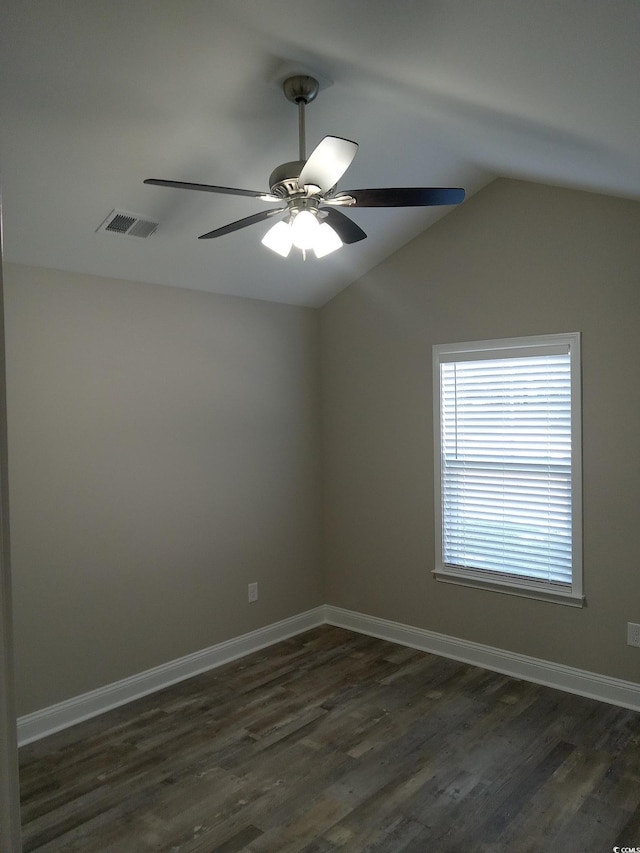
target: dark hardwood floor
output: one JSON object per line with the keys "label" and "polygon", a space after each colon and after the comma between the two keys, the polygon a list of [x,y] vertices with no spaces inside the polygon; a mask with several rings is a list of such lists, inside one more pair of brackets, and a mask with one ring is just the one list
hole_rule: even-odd
{"label": "dark hardwood floor", "polygon": [[611,853],[613,846],[640,846],[640,714],[539,686],[332,627],[324,626],[21,749],[21,779],[25,851],[231,853],[242,850],[254,853],[353,851],[451,853]]}

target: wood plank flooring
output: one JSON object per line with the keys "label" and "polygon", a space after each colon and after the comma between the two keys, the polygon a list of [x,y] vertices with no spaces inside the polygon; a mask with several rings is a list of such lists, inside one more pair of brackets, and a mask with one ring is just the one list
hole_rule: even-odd
{"label": "wood plank flooring", "polygon": [[640,846],[640,714],[517,680],[326,625],[21,749],[21,777],[24,850],[99,853],[236,853],[329,853],[335,851],[437,853],[609,853],[614,846]]}

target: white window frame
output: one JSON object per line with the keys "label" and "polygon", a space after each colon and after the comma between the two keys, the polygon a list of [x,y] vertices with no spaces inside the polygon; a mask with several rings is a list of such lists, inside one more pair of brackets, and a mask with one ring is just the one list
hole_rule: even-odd
{"label": "white window frame", "polygon": [[[582,554],[582,480],[581,369],[580,332],[437,345],[433,345],[434,476],[435,486],[435,567],[433,574],[436,580],[580,607],[584,605]],[[570,585],[560,585],[515,576],[508,573],[494,573],[444,564],[443,557],[442,459],[441,410],[441,363],[455,361],[458,354],[461,361],[474,360],[474,354],[479,359],[522,356],[546,352],[552,347],[568,347],[570,358],[571,390],[571,490],[572,512],[572,581]]]}

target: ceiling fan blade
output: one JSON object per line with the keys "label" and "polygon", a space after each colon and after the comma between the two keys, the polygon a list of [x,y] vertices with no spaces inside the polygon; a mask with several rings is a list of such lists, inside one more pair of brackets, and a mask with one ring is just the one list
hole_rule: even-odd
{"label": "ceiling fan blade", "polygon": [[353,160],[358,148],[357,143],[342,138],[326,135],[311,153],[297,180],[299,186],[312,185],[320,187],[321,191],[326,192],[335,186]]}
{"label": "ceiling fan blade", "polygon": [[175,188],[217,193],[235,195],[261,199],[267,201],[282,201],[268,192],[263,192],[196,183],[156,179],[145,179],[144,184]]}
{"label": "ceiling fan blade", "polygon": [[207,233],[200,236],[198,239],[208,239],[221,236],[260,222],[270,217],[288,211],[287,207],[276,208],[263,211],[233,222]]}
{"label": "ceiling fan blade", "polygon": [[345,244],[351,244],[364,239],[368,236],[358,225],[336,208],[322,207],[321,209],[326,215],[325,221],[331,226]]}
{"label": "ceiling fan blade", "polygon": [[369,207],[402,207],[421,206],[454,205],[461,203],[465,197],[465,189],[457,188],[428,188],[408,187],[406,188],[384,188],[362,189],[341,191],[331,198],[324,199],[326,203],[348,206]]}

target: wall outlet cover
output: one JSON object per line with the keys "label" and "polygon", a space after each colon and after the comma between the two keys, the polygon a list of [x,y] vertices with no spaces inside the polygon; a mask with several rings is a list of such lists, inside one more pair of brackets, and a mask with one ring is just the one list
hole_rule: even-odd
{"label": "wall outlet cover", "polygon": [[640,647],[640,624],[628,622],[627,625],[627,644],[636,647]]}

